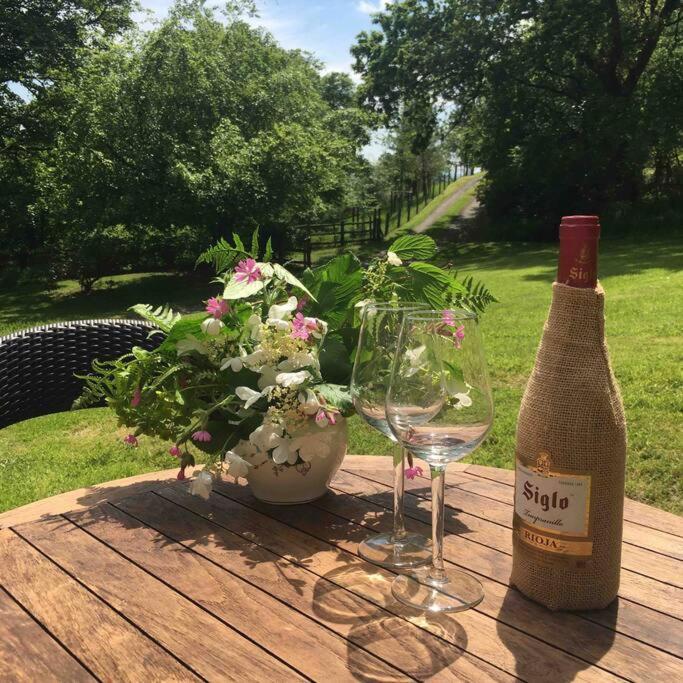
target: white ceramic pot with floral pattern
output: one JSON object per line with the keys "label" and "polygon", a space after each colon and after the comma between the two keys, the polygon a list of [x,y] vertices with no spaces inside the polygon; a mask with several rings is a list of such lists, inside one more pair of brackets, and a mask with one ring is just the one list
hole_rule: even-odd
{"label": "white ceramic pot with floral pattern", "polygon": [[[288,460],[279,464],[275,462],[272,456],[264,452],[258,451],[245,458],[249,464],[247,479],[255,497],[264,502],[281,505],[306,503],[321,497],[326,493],[330,482],[340,467],[347,450],[347,420],[338,415],[335,424],[328,424],[323,430],[312,420],[294,432],[288,445],[291,454]],[[295,460],[295,464],[290,464],[290,460]]]}

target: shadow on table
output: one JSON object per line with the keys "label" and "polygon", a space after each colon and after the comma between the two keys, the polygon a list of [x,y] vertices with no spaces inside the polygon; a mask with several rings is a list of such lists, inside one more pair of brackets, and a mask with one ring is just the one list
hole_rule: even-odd
{"label": "shadow on table", "polygon": [[[401,605],[391,596],[391,584],[395,575],[360,561],[349,566],[339,567],[325,574],[316,582],[313,603],[314,613],[326,622],[343,625],[348,641],[348,667],[359,680],[382,680],[386,675],[368,669],[367,660],[360,656],[359,647],[385,659],[391,654],[390,662],[412,677],[421,680],[426,680],[451,667],[467,647],[468,640],[466,632],[453,615],[428,615]],[[349,593],[364,597],[364,601],[348,600]],[[446,642],[439,643],[438,637]]]}
{"label": "shadow on table", "polygon": [[[616,634],[614,630],[616,624],[618,611],[618,599],[600,613],[600,623],[604,628],[598,627],[599,636],[591,639],[590,648],[577,648],[575,643],[567,642],[567,651],[582,652],[581,656],[566,657],[561,668],[557,666],[557,662],[549,663],[541,656],[529,651],[527,639],[521,642],[515,630],[505,625],[519,622],[521,613],[534,611],[537,620],[539,611],[547,615],[547,628],[555,631],[566,630],[568,638],[571,638],[572,628],[562,623],[565,619],[574,619],[577,613],[553,612],[529,600],[514,588],[510,587],[506,594],[497,617],[497,630],[502,641],[515,658],[516,674],[521,680],[551,680],[555,683],[562,683],[574,680],[581,671],[598,665],[604,654],[610,650]],[[584,614],[589,618],[590,612]]]}

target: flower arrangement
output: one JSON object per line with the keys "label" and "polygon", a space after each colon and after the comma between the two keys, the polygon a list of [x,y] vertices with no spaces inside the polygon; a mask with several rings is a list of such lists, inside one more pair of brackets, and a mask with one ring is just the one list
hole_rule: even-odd
{"label": "flower arrangement", "polygon": [[320,268],[306,270],[299,279],[283,266],[273,262],[270,240],[262,250],[256,232],[248,249],[236,234],[230,242],[223,240],[200,256],[198,263],[213,263],[222,292],[205,300],[203,312],[180,316],[167,307],[156,309],[140,303],[131,310],[155,324],[166,337],[154,352],[136,348],[119,360],[94,363],[95,374],[84,377],[86,387],[74,407],[85,407],[104,399],[131,432],[123,441],[135,448],[143,435],[158,437],[169,442],[169,453],[179,464],[178,479],[183,479],[200,451],[207,465],[191,484],[193,492],[208,498],[213,480],[224,472],[236,478],[248,476],[251,469],[265,466],[306,469],[314,458],[327,456],[326,440],[334,439],[334,427],[353,411],[348,389],[359,324],[359,308],[367,300],[427,301],[436,308],[461,307],[482,310],[493,298],[482,285],[458,280],[453,272],[426,263],[437,251],[433,240],[426,236],[403,236],[394,242],[386,256],[373,259],[365,268],[352,253],[341,254]]}

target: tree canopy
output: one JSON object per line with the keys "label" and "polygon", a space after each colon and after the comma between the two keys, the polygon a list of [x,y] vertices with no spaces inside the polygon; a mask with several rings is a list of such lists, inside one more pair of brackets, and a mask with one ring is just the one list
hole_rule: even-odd
{"label": "tree canopy", "polygon": [[[114,40],[102,34],[96,42],[81,45],[78,60],[52,78],[51,86],[35,92],[30,102],[21,103],[46,132],[41,145],[12,161],[0,160],[0,182],[12,183],[11,177],[22,177],[25,192],[14,191],[17,207],[1,217],[0,232],[10,235],[16,248],[27,252],[40,243],[71,258],[90,245],[80,261],[96,264],[95,246],[105,244],[106,268],[115,245],[135,239],[137,251],[149,243],[149,253],[179,248],[198,252],[210,239],[259,225],[274,233],[293,221],[316,217],[343,198],[349,173],[363,163],[358,154],[367,140],[366,114],[355,106],[355,89],[348,75],[321,73],[321,65],[304,52],[283,50],[265,31],[251,27],[235,13],[222,22],[200,3],[178,3],[166,21],[148,33],[129,31]],[[6,136],[6,145],[23,132],[16,129]]]}
{"label": "tree canopy", "polygon": [[610,201],[637,199],[651,185],[668,181],[676,174],[680,193],[683,140],[683,45],[680,37],[682,13],[680,0],[563,0],[546,4],[532,0],[399,0],[374,17],[378,29],[360,34],[353,48],[357,70],[363,77],[362,96],[366,106],[393,121],[414,101],[446,108],[452,125],[486,171],[485,197],[488,209],[499,216],[516,211],[535,216],[554,217],[557,213],[596,210]]}

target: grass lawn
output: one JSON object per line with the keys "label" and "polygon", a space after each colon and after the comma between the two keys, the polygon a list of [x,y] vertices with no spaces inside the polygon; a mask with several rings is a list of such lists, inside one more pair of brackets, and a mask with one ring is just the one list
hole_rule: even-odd
{"label": "grass lawn", "polygon": [[[683,512],[683,436],[681,430],[683,406],[683,343],[680,337],[683,241],[665,241],[645,243],[602,241],[600,270],[607,293],[607,333],[614,369],[622,389],[629,427],[627,495],[678,513]],[[501,300],[484,315],[483,326],[496,403],[496,425],[488,440],[472,457],[472,461],[503,467],[513,466],[515,421],[524,385],[529,374],[547,310],[556,262],[556,246],[518,243],[458,244],[449,241],[449,231],[440,230],[441,258],[452,262],[461,272],[475,272]],[[107,410],[99,409],[39,418],[0,430],[0,511],[66,490],[173,465],[164,445],[142,439],[140,448],[131,451],[121,444],[122,433]],[[89,296],[78,295],[74,283],[60,283],[56,289],[0,293],[0,333],[50,320],[123,314],[128,306],[138,302],[163,303],[167,301],[191,309],[208,294],[204,283],[164,274],[116,277]],[[382,455],[390,450],[388,441],[354,418],[350,432],[350,452]]]}

